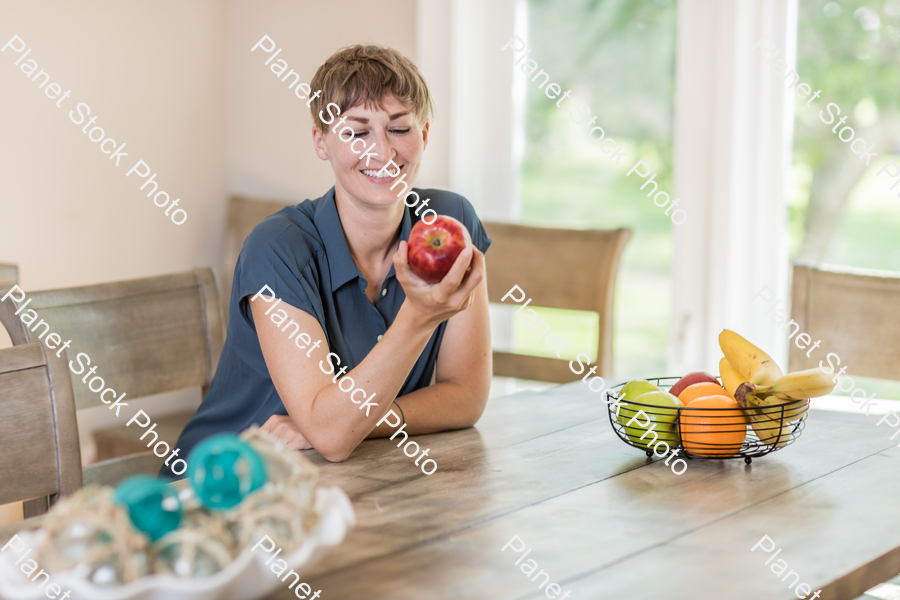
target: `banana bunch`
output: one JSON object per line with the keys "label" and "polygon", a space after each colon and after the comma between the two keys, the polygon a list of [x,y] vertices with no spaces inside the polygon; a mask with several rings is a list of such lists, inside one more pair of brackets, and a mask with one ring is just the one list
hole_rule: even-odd
{"label": "banana bunch", "polygon": [[734,397],[739,386],[748,379],[745,377],[734,368],[727,358],[721,358],[719,365],[719,370],[722,386]]}
{"label": "banana bunch", "polygon": [[757,386],[769,386],[784,375],[773,359],[760,349],[733,331],[723,330],[718,339],[720,346],[726,359],[743,378],[744,382],[749,382]]}
{"label": "banana bunch", "polygon": [[808,411],[808,403],[798,401],[826,395],[832,392],[836,384],[827,375],[817,368],[784,375],[775,362],[764,352],[734,332],[725,329],[719,336],[720,346],[725,356],[720,362],[720,375],[723,385],[742,408],[752,408],[749,415],[752,426],[762,444],[784,446],[790,438],[792,424],[800,419]]}
{"label": "banana bunch", "polygon": [[[748,411],[749,420],[759,440],[766,446],[776,445],[780,447],[784,446],[790,438],[791,428],[788,422],[783,423],[764,409]],[[757,402],[762,403],[750,391],[756,387],[744,382],[750,378],[743,375],[734,368],[727,358],[722,358],[718,366],[723,387],[737,400],[739,405],[743,408],[755,407]],[[748,394],[752,403],[748,402]]]}
{"label": "banana bunch", "polygon": [[836,385],[832,380],[830,375],[825,373],[819,368],[815,368],[788,374],[781,377],[769,386],[757,386],[754,394],[761,398],[775,398],[788,401],[798,400],[824,396],[832,392]]}
{"label": "banana bunch", "polygon": [[[832,392],[836,384],[831,380],[829,375],[824,373],[818,367],[807,370],[788,374],[780,378],[770,386],[759,386],[752,393],[752,402],[765,411],[770,418],[777,419],[782,418],[787,422],[792,423],[798,420],[807,412],[809,403],[797,401],[828,395]],[[781,405],[787,405],[781,410]]]}
{"label": "banana bunch", "polygon": [[792,430],[791,422],[786,418],[780,418],[781,411],[775,412],[768,412],[759,402],[753,393],[754,385],[744,381],[739,385],[734,394],[736,400],[741,408],[754,408],[748,412],[750,422],[758,438],[764,445],[782,447],[789,441]]}

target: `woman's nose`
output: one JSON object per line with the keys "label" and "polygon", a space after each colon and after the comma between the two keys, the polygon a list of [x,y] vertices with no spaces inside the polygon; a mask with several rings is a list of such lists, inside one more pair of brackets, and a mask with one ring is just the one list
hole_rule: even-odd
{"label": "woman's nose", "polygon": [[376,146],[372,153],[376,155],[380,165],[385,165],[396,156],[389,138],[385,132],[376,132],[373,139]]}

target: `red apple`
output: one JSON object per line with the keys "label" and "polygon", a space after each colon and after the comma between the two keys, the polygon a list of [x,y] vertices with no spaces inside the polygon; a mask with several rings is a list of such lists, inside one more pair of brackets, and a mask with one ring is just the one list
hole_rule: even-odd
{"label": "red apple", "polygon": [[439,214],[429,225],[420,220],[412,228],[408,242],[408,262],[412,272],[425,281],[432,284],[440,282],[451,268],[459,254],[466,246],[471,244],[470,236],[464,225],[454,218]]}
{"label": "red apple", "polygon": [[721,385],[719,381],[713,376],[705,372],[693,372],[684,376],[675,383],[668,391],[670,393],[677,396],[685,389],[689,386],[697,383],[706,382],[712,382]]}

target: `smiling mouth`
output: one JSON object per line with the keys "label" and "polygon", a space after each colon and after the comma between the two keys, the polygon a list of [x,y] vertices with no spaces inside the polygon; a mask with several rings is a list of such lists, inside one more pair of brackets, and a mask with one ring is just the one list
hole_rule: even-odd
{"label": "smiling mouth", "polygon": [[398,176],[402,170],[406,166],[404,165],[399,168],[395,175],[391,175],[392,169],[368,169],[360,170],[363,174],[370,178],[380,180],[385,180],[392,179]]}

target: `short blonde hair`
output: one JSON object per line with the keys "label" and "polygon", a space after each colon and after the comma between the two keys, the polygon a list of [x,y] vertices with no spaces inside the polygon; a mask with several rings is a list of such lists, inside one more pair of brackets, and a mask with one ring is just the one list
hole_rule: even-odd
{"label": "short blonde hair", "polygon": [[326,105],[333,102],[339,106],[342,113],[350,108],[361,105],[368,107],[375,106],[383,110],[383,100],[392,95],[415,114],[420,124],[431,118],[433,113],[433,102],[424,79],[413,62],[395,49],[374,45],[355,45],[339,49],[318,68],[310,84],[313,90],[322,90],[323,94],[311,101],[311,110],[314,124],[323,133],[327,127],[319,117],[319,112],[325,110]]}

